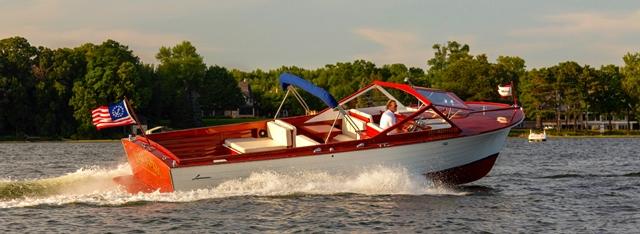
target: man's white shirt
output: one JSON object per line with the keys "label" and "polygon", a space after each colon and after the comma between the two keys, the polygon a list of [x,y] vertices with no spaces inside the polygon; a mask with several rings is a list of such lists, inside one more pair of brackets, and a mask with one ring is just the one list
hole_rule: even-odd
{"label": "man's white shirt", "polygon": [[386,110],[382,115],[380,121],[380,128],[385,129],[394,125],[397,121],[395,114],[390,110]]}

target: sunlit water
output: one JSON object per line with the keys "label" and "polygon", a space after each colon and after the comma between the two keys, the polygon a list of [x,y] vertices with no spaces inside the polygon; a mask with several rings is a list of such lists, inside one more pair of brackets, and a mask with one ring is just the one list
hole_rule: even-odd
{"label": "sunlit water", "polygon": [[112,181],[112,177],[131,173],[119,142],[107,143],[0,143],[0,232],[74,232],[88,230],[95,232],[217,232],[297,232],[407,232],[587,232],[636,233],[640,224],[640,139],[555,139],[542,143],[528,143],[522,139],[509,139],[490,175],[469,185],[451,188],[436,187],[425,179],[411,175],[403,168],[376,167],[359,169],[349,174],[336,175],[321,171],[300,171],[284,174],[272,171],[256,172],[249,177],[228,181],[214,188],[185,192],[138,194],[128,194]]}

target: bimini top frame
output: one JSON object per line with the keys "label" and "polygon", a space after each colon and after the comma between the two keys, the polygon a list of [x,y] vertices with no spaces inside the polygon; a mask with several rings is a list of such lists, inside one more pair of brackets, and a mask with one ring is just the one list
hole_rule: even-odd
{"label": "bimini top frame", "polygon": [[[331,127],[330,132],[332,131],[339,116],[342,115],[348,124],[355,128],[355,124],[347,114],[345,110],[338,104],[334,97],[325,90],[321,88],[316,86],[310,82],[292,74],[288,73],[282,73],[279,80],[281,88],[288,90],[280,105],[273,119],[277,119],[279,113],[290,92],[297,99],[305,110],[306,114],[311,113],[307,104],[301,96],[292,86],[295,86],[302,89],[315,96],[322,100],[331,110],[337,110],[338,112],[335,117],[333,123]],[[329,139],[328,136],[324,143],[328,142]]]}
{"label": "bimini top frame", "polygon": [[337,102],[334,97],[325,90],[321,88],[316,86],[310,82],[292,74],[288,73],[282,73],[279,78],[279,83],[282,88],[287,91],[274,117],[276,119],[286,99],[291,92],[295,98],[296,98],[305,110],[305,114],[309,114],[310,110],[308,104],[304,100],[300,94],[293,88],[293,86],[298,87],[304,90],[320,99],[330,108],[335,108],[338,106]]}
{"label": "bimini top frame", "polygon": [[288,73],[282,73],[279,78],[279,82],[283,90],[287,90],[290,85],[292,85],[300,88],[317,97],[323,101],[327,106],[331,108],[335,108],[338,104],[334,97],[325,90],[321,88],[316,86],[310,82],[292,74]]}

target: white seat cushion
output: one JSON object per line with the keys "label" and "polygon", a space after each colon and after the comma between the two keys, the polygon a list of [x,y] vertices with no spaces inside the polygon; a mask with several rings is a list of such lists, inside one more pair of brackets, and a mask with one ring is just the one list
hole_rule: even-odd
{"label": "white seat cushion", "polygon": [[298,135],[295,137],[296,147],[303,147],[308,146],[319,145],[320,143],[304,135]]}
{"label": "white seat cushion", "polygon": [[271,139],[267,138],[232,138],[225,140],[225,144],[229,147],[241,153],[249,153],[267,151],[288,148],[284,145],[282,145]]}
{"label": "white seat cushion", "polygon": [[292,145],[292,139],[291,130],[288,129],[277,124],[273,121],[269,121],[271,122],[267,122],[267,128],[268,138],[231,138],[225,140],[225,145],[241,153],[247,153],[267,151],[275,150],[280,149],[284,149]]}

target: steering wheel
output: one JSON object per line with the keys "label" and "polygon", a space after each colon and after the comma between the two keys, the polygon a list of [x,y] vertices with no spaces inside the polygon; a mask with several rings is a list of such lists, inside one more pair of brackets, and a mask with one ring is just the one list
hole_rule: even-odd
{"label": "steering wheel", "polygon": [[402,131],[405,132],[415,132],[418,127],[414,121],[408,121],[407,124],[406,122],[402,128]]}
{"label": "steering wheel", "polygon": [[421,122],[421,120],[415,120],[417,121],[412,121],[408,124],[406,128],[406,132],[411,132],[422,131],[431,129],[431,127],[429,126],[424,126]]}

